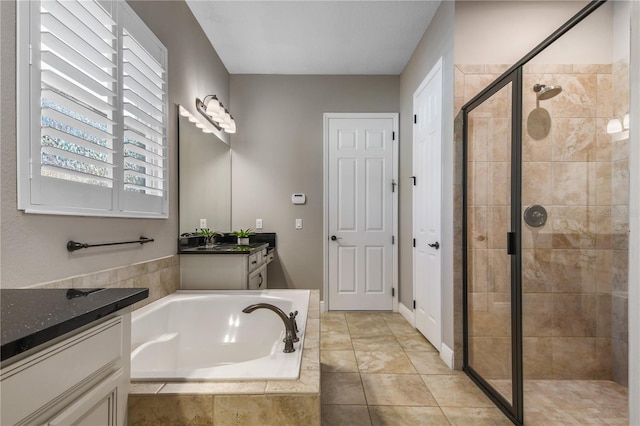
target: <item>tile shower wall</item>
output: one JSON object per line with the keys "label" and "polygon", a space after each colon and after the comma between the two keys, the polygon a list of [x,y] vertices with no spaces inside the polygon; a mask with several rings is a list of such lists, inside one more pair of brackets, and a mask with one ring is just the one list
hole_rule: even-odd
{"label": "tile shower wall", "polygon": [[[543,228],[531,228],[523,223],[523,289],[524,369],[525,378],[552,379],[613,379],[626,385],[627,369],[627,328],[628,134],[608,135],[605,130],[608,120],[613,117],[621,118],[628,110],[628,64],[568,65],[529,64],[525,69],[523,115],[523,205],[542,204],[550,214],[547,223]],[[481,268],[493,254],[490,246],[483,252],[475,249],[474,267],[491,280],[483,286],[476,285],[471,295],[476,341],[469,344],[487,346],[487,350],[502,351],[507,339],[509,318],[501,311],[509,280],[507,266],[487,272]],[[501,65],[458,65],[456,69],[456,111],[509,67]],[[532,87],[536,83],[562,85],[563,91],[558,97],[537,103]],[[509,371],[497,364],[481,365],[486,376],[505,379]],[[457,165],[461,168],[461,132],[457,131]],[[461,212],[461,185],[455,185],[456,202]],[[499,118],[492,126],[494,135],[502,135]],[[463,269],[459,258],[455,270]],[[491,185],[501,185],[495,180]]]}
{"label": "tile shower wall", "polygon": [[97,272],[89,274],[76,276],[60,280],[38,284],[30,288],[140,288],[149,288],[149,297],[135,304],[134,310],[177,291],[180,287],[179,256],[173,255],[161,258],[117,268]]}

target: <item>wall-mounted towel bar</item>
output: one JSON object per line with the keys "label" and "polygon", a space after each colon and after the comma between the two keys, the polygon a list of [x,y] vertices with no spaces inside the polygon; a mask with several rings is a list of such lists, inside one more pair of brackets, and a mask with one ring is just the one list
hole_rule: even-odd
{"label": "wall-mounted towel bar", "polygon": [[85,248],[104,246],[120,245],[127,244],[132,244],[136,243],[143,244],[155,241],[153,239],[142,236],[137,240],[118,242],[114,242],[94,244],[81,243],[73,241],[68,241],[66,247],[69,252],[71,252]]}

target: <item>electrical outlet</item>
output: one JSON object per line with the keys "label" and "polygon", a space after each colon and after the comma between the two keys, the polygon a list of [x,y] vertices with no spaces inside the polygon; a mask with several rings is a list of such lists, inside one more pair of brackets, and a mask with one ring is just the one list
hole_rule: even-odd
{"label": "electrical outlet", "polygon": [[255,228],[258,229],[262,229],[263,227],[263,220],[261,219],[256,219],[256,221]]}
{"label": "electrical outlet", "polygon": [[295,228],[297,229],[301,229],[303,228],[302,219],[300,218],[295,220]]}
{"label": "electrical outlet", "polygon": [[208,228],[207,227],[207,220],[205,219],[200,219],[200,226],[198,226],[202,229]]}

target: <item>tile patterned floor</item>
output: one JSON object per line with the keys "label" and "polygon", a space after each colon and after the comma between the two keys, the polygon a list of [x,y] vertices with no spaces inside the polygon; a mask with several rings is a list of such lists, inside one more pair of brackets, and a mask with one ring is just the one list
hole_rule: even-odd
{"label": "tile patterned floor", "polygon": [[[508,425],[512,424],[501,412],[471,381],[464,373],[450,370],[440,359],[438,353],[425,338],[396,313],[331,312],[321,314],[321,375],[322,424],[329,426],[352,425],[395,425]],[[614,382],[594,381],[537,381],[527,381],[526,386],[527,425],[574,425],[595,424],[610,425],[627,424],[627,390]]]}
{"label": "tile patterned floor", "polygon": [[451,370],[441,361],[437,352],[424,337],[408,324],[401,315],[394,313],[330,313],[321,314],[321,374],[322,424],[328,426],[357,425],[508,425],[512,424],[476,386],[461,372]]}

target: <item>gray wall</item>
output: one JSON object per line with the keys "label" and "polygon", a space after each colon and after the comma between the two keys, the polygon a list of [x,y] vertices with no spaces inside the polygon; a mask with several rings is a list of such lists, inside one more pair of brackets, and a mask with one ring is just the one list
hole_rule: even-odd
{"label": "gray wall", "polygon": [[454,2],[443,1],[400,77],[400,132],[401,136],[400,153],[399,201],[400,217],[400,290],[400,302],[408,308],[412,309],[413,293],[413,250],[412,243],[413,233],[412,214],[413,204],[412,192],[413,158],[412,154],[413,110],[413,94],[441,56],[443,58],[442,149],[442,237],[442,338],[444,344],[453,349],[453,185],[453,138],[454,64]]}
{"label": "gray wall", "polygon": [[[237,133],[231,137],[232,157],[232,229],[255,227],[255,218],[262,218],[265,232],[277,232],[278,244],[276,261],[269,266],[268,287],[323,289],[323,112],[399,112],[399,76],[308,76],[286,75],[231,75],[231,108],[237,123]],[[301,192],[307,194],[307,203],[303,205],[292,205],[291,193]],[[295,218],[303,218],[303,230],[294,230]],[[401,137],[400,144],[411,142]]]}
{"label": "gray wall", "polygon": [[[0,98],[1,112],[0,116],[1,180],[0,268],[2,272],[0,287],[15,288],[153,259],[175,254],[178,229],[177,122],[176,104],[183,104],[194,112],[194,97],[216,92],[225,104],[229,97],[229,75],[185,3],[181,1],[145,1],[129,3],[169,50],[169,97],[170,117],[168,130],[170,195],[169,219],[164,220],[76,217],[26,214],[17,210],[16,195],[16,71],[15,67],[16,1],[1,1],[0,53],[1,57]],[[95,249],[70,255],[65,248],[66,242],[70,239],[86,242],[97,242],[136,238],[141,234],[157,240],[151,244],[111,250]]]}

